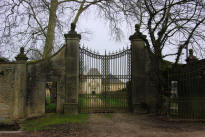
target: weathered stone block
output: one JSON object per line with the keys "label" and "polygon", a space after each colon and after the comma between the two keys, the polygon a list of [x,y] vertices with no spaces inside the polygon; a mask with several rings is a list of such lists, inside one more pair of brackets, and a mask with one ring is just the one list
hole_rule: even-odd
{"label": "weathered stone block", "polygon": [[1,118],[0,122],[10,118],[12,114],[13,104],[13,96],[15,76],[15,64],[13,63],[6,63],[4,64],[0,64],[0,71],[4,72],[3,73],[3,75],[0,75],[0,120]]}
{"label": "weathered stone block", "polygon": [[64,114],[78,114],[78,103],[67,103],[69,104],[64,104]]}

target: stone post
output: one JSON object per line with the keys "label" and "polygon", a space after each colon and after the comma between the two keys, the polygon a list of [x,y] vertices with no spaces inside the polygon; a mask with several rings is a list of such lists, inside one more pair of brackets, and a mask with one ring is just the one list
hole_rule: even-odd
{"label": "stone post", "polygon": [[66,40],[66,44],[65,59],[65,96],[64,113],[67,114],[74,114],[78,113],[78,100],[79,82],[79,50],[80,44],[79,44],[81,37],[81,35],[77,34],[75,30],[75,24],[71,24],[71,29],[69,33],[64,35]]}
{"label": "stone post", "polygon": [[26,98],[27,80],[27,67],[26,63],[28,58],[26,56],[24,53],[24,49],[22,46],[20,49],[20,53],[15,57],[16,59],[15,77],[15,85],[13,97],[13,119],[19,119],[24,118],[26,114],[25,113]]}
{"label": "stone post", "polygon": [[133,112],[137,112],[142,113],[144,110],[141,108],[143,104],[144,100],[144,95],[146,83],[146,57],[147,51],[146,53],[145,43],[142,38],[146,38],[146,36],[141,34],[141,33],[139,30],[139,25],[135,25],[135,28],[136,32],[128,38],[131,42],[131,52],[132,68],[131,72],[132,76],[132,106]]}

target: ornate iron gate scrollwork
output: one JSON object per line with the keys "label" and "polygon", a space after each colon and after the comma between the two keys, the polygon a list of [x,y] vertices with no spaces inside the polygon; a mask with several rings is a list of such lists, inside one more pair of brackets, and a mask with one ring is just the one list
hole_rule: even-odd
{"label": "ornate iron gate scrollwork", "polygon": [[131,49],[125,49],[120,52],[112,53],[101,55],[100,54],[84,48],[80,48],[80,58],[79,62],[80,66],[79,65],[80,70],[79,71],[80,75],[79,108],[80,113],[104,112],[125,112],[129,110],[128,103],[129,92],[131,92],[129,87],[131,79]]}

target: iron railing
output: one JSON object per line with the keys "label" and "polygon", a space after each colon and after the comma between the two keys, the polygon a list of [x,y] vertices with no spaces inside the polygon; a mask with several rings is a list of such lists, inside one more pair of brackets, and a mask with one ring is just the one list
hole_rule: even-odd
{"label": "iron railing", "polygon": [[170,93],[169,114],[170,117],[176,119],[195,119],[199,120],[201,119],[205,120],[205,66],[203,62],[197,62],[199,63],[185,65],[180,67],[179,69],[170,71],[168,77],[168,85]]}

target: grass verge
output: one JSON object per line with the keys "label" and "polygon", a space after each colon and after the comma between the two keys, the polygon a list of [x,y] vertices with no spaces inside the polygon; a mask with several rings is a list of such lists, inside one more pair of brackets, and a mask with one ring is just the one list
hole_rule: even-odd
{"label": "grass verge", "polygon": [[109,113],[105,113],[104,115],[107,119],[111,119],[112,117],[113,116]]}
{"label": "grass verge", "polygon": [[54,114],[47,114],[39,118],[27,120],[23,122],[22,126],[25,131],[33,131],[37,130],[48,129],[48,126],[64,124],[71,123],[81,123],[85,122],[88,118],[88,115],[86,114],[70,115]]}
{"label": "grass verge", "polygon": [[45,112],[48,113],[53,113],[51,112],[55,113],[56,111],[56,104],[54,103],[49,104],[45,105]]}
{"label": "grass verge", "polygon": [[118,108],[122,108],[127,107],[128,103],[127,104],[127,99],[125,95],[124,95],[113,94],[109,95],[105,97],[101,97],[101,99],[105,105],[106,106]]}

